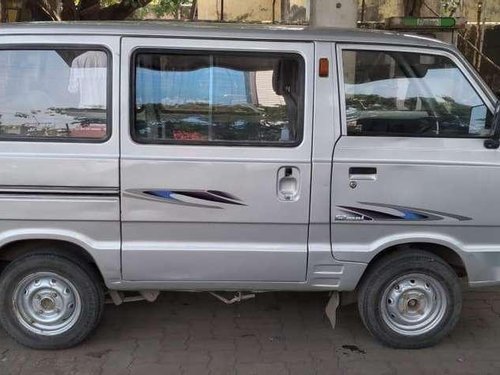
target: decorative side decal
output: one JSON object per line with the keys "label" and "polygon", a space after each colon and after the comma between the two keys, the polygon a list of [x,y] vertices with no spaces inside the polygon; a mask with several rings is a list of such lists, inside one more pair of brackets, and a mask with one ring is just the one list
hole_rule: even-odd
{"label": "decorative side decal", "polygon": [[[139,199],[154,200],[167,203],[192,207],[204,208],[223,209],[223,207],[217,205],[196,203],[196,201],[201,201],[213,203],[220,203],[232,205],[247,206],[239,198],[228,193],[215,190],[182,190],[150,189],[148,190],[136,189],[125,191],[124,195]],[[188,201],[185,200],[187,197]]]}
{"label": "decorative side decal", "polygon": [[363,205],[384,208],[388,208],[396,211],[396,213],[390,213],[373,209],[363,208],[351,206],[336,206],[346,214],[340,214],[335,216],[335,220],[340,221],[395,221],[399,220],[410,221],[437,221],[449,218],[459,221],[468,221],[473,219],[468,217],[447,213],[432,210],[386,204],[366,202],[358,202]]}

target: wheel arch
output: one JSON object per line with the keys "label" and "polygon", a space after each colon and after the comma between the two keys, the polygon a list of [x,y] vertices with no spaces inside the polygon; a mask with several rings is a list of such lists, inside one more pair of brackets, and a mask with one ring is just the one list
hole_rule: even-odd
{"label": "wheel arch", "polygon": [[455,272],[458,278],[467,278],[468,276],[466,264],[459,252],[451,246],[440,243],[428,241],[410,241],[406,242],[403,242],[390,245],[378,251],[374,257],[369,262],[367,267],[358,283],[358,287],[360,285],[365,277],[373,267],[375,267],[380,260],[392,254],[410,249],[418,249],[427,251],[444,260]]}
{"label": "wheel arch", "polygon": [[0,261],[4,265],[20,257],[31,254],[42,253],[47,253],[45,249],[50,248],[50,253],[78,262],[83,262],[88,263],[102,282],[105,280],[96,260],[90,252],[79,244],[67,239],[58,239],[39,237],[32,237],[30,238],[16,239],[0,244]]}

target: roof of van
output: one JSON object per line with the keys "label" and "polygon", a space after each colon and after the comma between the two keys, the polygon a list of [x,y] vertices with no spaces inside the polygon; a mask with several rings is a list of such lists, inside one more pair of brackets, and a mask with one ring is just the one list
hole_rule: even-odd
{"label": "roof of van", "polygon": [[315,28],[306,26],[282,25],[264,25],[233,23],[190,22],[140,21],[73,21],[69,22],[48,22],[14,23],[0,24],[0,35],[53,34],[106,35],[175,37],[217,39],[240,39],[263,40],[298,41],[331,41],[361,43],[374,43],[395,44],[413,46],[445,47],[449,44],[430,38],[379,30],[348,29],[334,28]]}

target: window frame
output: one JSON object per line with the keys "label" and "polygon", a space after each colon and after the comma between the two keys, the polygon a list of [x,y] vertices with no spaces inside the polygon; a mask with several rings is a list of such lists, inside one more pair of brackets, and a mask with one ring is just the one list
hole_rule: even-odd
{"label": "window frame", "polygon": [[[306,90],[306,62],[304,56],[298,52],[288,51],[284,52],[274,51],[242,50],[236,50],[185,48],[184,49],[164,47],[140,47],[133,50],[130,57],[130,65],[129,80],[130,84],[129,105],[129,134],[132,141],[137,144],[142,145],[165,145],[188,146],[206,146],[245,147],[260,148],[264,147],[271,148],[295,148],[302,144],[304,137],[305,126]],[[273,57],[290,56],[298,60],[300,73],[302,76],[302,85],[301,100],[298,106],[300,130],[299,137],[293,142],[270,142],[209,140],[185,140],[165,139],[161,140],[149,139],[143,139],[136,137],[135,130],[136,83],[137,57],[140,54],[177,55],[224,55],[244,55],[268,57]]]}
{"label": "window frame", "polygon": [[457,55],[447,50],[436,48],[431,48],[415,47],[399,45],[367,44],[357,44],[351,43],[349,44],[337,44],[336,49],[337,70],[338,82],[341,129],[341,136],[377,138],[419,138],[450,139],[472,139],[481,140],[489,138],[493,129],[491,129],[489,134],[481,137],[455,136],[445,136],[441,137],[420,135],[391,135],[389,134],[376,136],[366,135],[348,135],[347,128],[346,101],[344,76],[343,51],[351,51],[355,52],[362,51],[385,52],[402,52],[445,57],[449,59],[457,67],[464,78],[471,86],[483,103],[491,113],[494,113],[494,105],[488,96],[472,74],[469,69]]}
{"label": "window frame", "polygon": [[6,138],[0,135],[0,142],[14,142],[69,143],[83,143],[100,144],[108,142],[112,136],[113,110],[113,74],[113,56],[110,50],[105,46],[97,44],[79,44],[75,43],[55,44],[50,45],[46,44],[33,44],[8,44],[0,45],[0,52],[5,51],[44,51],[69,50],[96,51],[104,52],[107,56],[106,85],[106,137],[97,139],[95,138],[71,137],[32,137],[14,136]]}

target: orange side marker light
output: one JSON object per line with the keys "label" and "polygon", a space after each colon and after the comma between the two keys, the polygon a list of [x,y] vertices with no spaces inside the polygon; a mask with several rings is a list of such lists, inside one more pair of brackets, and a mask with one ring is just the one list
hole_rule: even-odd
{"label": "orange side marker light", "polygon": [[328,77],[329,73],[329,62],[328,58],[320,58],[319,61],[319,77]]}

